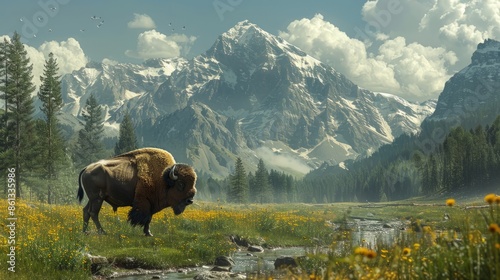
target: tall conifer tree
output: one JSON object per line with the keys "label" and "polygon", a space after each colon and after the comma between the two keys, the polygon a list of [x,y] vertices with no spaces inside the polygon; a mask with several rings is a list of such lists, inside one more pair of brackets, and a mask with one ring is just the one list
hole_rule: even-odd
{"label": "tall conifer tree", "polygon": [[7,66],[6,70],[8,74],[6,82],[5,90],[7,106],[6,144],[7,148],[7,160],[10,167],[14,167],[16,172],[16,196],[21,198],[21,179],[25,174],[27,168],[32,161],[33,133],[34,128],[32,115],[34,111],[33,100],[31,95],[36,88],[32,82],[32,64],[31,64],[19,34],[15,31],[12,40],[7,49]]}
{"label": "tall conifer tree", "polygon": [[43,134],[39,136],[40,151],[42,155],[41,160],[43,173],[47,183],[47,199],[49,204],[52,203],[52,189],[55,185],[55,180],[57,177],[57,166],[64,158],[64,151],[62,138],[57,118],[57,114],[62,106],[62,102],[60,76],[57,75],[58,69],[57,61],[50,52],[48,60],[46,60],[44,72],[40,79],[42,83],[39,91],[38,96],[42,103],[41,111],[45,114],[44,126],[42,130]]}
{"label": "tall conifer tree", "polygon": [[128,112],[124,116],[122,123],[120,125],[119,133],[119,137],[118,141],[115,146],[115,154],[118,155],[131,150],[137,149],[138,146],[134,128]]}
{"label": "tall conifer tree", "polygon": [[75,159],[77,163],[77,166],[84,166],[101,158],[103,150],[102,138],[104,122],[101,107],[93,95],[90,95],[86,102],[85,109],[82,114],[85,122],[84,128],[80,130],[78,134],[77,147],[75,153]]}
{"label": "tall conifer tree", "polygon": [[272,198],[272,193],[269,181],[269,174],[265,165],[262,159],[260,159],[258,164],[256,173],[255,174],[255,185],[253,190],[251,190],[256,192],[256,198],[258,203],[266,203],[271,202]]}
{"label": "tall conifer tree", "polygon": [[247,177],[241,158],[238,157],[235,165],[235,169],[234,173],[230,177],[230,184],[228,196],[228,200],[231,202],[240,203],[244,203],[248,202],[248,182]]}

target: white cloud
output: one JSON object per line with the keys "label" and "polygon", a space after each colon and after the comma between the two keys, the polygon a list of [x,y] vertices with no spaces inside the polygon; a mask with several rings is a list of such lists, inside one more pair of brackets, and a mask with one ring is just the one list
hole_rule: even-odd
{"label": "white cloud", "polygon": [[56,41],[44,42],[38,49],[44,56],[47,60],[49,54],[52,53],[57,60],[60,75],[66,74],[79,69],[83,67],[88,63],[88,59],[82,49],[79,43],[75,38],[69,38],[65,41],[57,42]]}
{"label": "white cloud", "polygon": [[360,86],[371,90],[392,93],[406,98],[422,100],[434,97],[441,91],[444,83],[449,77],[446,67],[455,63],[456,58],[453,52],[449,52],[442,48],[427,47],[416,43],[407,44],[406,40],[402,37],[391,39],[381,33],[375,35],[382,43],[379,48],[369,53],[366,45],[360,40],[352,38],[332,24],[324,20],[321,15],[317,15],[310,19],[302,19],[290,23],[286,32],[280,32],[281,37],[298,46],[308,53],[329,64]]}
{"label": "white cloud", "polygon": [[450,74],[470,64],[470,58],[477,45],[488,38],[500,40],[500,0],[484,0],[478,1],[460,0],[377,0],[365,3],[362,10],[363,19],[368,23],[373,22],[379,23],[383,21],[381,15],[387,15],[388,7],[391,2],[398,2],[402,11],[398,14],[391,14],[385,24],[380,24],[379,32],[387,34],[392,38],[403,36],[407,42],[418,42],[423,45],[435,47],[441,47],[456,54],[458,59],[457,63],[449,69]]}
{"label": "white cloud", "polygon": [[427,98],[432,96],[428,95],[441,92],[444,84],[450,77],[447,70],[448,65],[453,65],[457,60],[455,53],[446,51],[444,48],[436,48],[423,46],[417,43],[413,43],[407,44],[405,38],[400,37],[391,40],[387,40],[379,47],[378,52],[377,60],[383,61],[394,70],[394,76],[401,86],[399,90],[408,97],[422,97]]}
{"label": "white cloud", "polygon": [[129,22],[127,24],[129,28],[149,29],[152,29],[156,27],[156,26],[153,20],[150,16],[146,14],[142,14],[134,13],[134,19]]}
{"label": "white cloud", "polygon": [[112,65],[116,65],[120,63],[118,62],[117,61],[106,58],[105,57],[102,61],[103,64]]}
{"label": "white cloud", "polygon": [[144,59],[157,58],[169,58],[176,57],[187,54],[190,48],[196,39],[193,35],[189,37],[183,34],[176,34],[168,36],[155,30],[149,30],[138,35],[137,50],[127,50],[125,54],[131,57]]}
{"label": "white cloud", "polygon": [[[57,61],[59,69],[58,75],[64,75],[85,66],[88,60],[80,46],[79,42],[73,38],[69,38],[65,41],[57,42],[56,41],[44,42],[38,49],[32,46],[24,44],[24,46],[31,63],[33,66],[32,72],[33,78],[33,83],[37,86],[41,85],[40,77],[43,73],[45,62],[48,57],[49,53],[53,53]],[[0,39],[6,38],[10,41],[8,36],[0,36]]]}

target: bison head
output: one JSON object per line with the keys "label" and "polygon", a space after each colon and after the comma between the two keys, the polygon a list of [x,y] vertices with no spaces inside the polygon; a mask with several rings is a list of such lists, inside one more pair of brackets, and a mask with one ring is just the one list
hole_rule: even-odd
{"label": "bison head", "polygon": [[177,163],[172,166],[165,169],[163,176],[165,181],[167,185],[167,200],[168,204],[172,207],[175,215],[179,215],[184,211],[187,206],[193,203],[193,198],[196,192],[196,187],[195,187],[197,176],[194,170],[191,166],[185,164]]}

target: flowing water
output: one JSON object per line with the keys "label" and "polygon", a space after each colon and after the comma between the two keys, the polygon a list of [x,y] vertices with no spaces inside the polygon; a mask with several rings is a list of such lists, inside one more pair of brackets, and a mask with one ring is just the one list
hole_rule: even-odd
{"label": "flowing water", "polygon": [[[347,225],[352,230],[351,237],[354,246],[364,246],[373,248],[374,244],[391,244],[400,233],[401,223],[397,222],[382,223],[381,221],[374,220],[354,219]],[[235,253],[232,257],[235,263],[231,271],[235,273],[249,273],[257,271],[269,271],[274,270],[274,261],[281,256],[288,256],[297,257],[305,255],[306,249],[302,247],[288,247],[290,248],[267,249],[262,253],[250,253],[243,250]],[[139,280],[152,279],[153,275],[159,276],[159,279],[194,279],[192,278],[205,270],[210,270],[213,266],[204,266],[185,270],[178,272],[172,272],[161,274],[137,275],[131,276],[119,277],[119,279],[130,280]]]}

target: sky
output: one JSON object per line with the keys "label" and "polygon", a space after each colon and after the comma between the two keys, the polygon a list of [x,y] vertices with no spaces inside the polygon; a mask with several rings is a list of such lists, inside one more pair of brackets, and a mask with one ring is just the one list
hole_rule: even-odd
{"label": "sky", "polygon": [[500,0],[313,0],[309,1],[289,0],[108,0],[0,0],[5,3],[0,11],[0,37],[12,36],[14,30],[20,34],[33,64],[35,78],[41,75],[45,59],[51,51],[58,60],[60,74],[70,73],[84,66],[90,61],[109,63],[139,63],[150,58],[193,57],[201,54],[211,47],[217,37],[241,21],[248,20],[271,34],[280,36],[321,61],[333,67],[361,87],[374,91],[391,93],[413,101],[422,101],[438,97],[449,77],[470,63],[470,58],[477,45],[487,39],[500,40]]}

